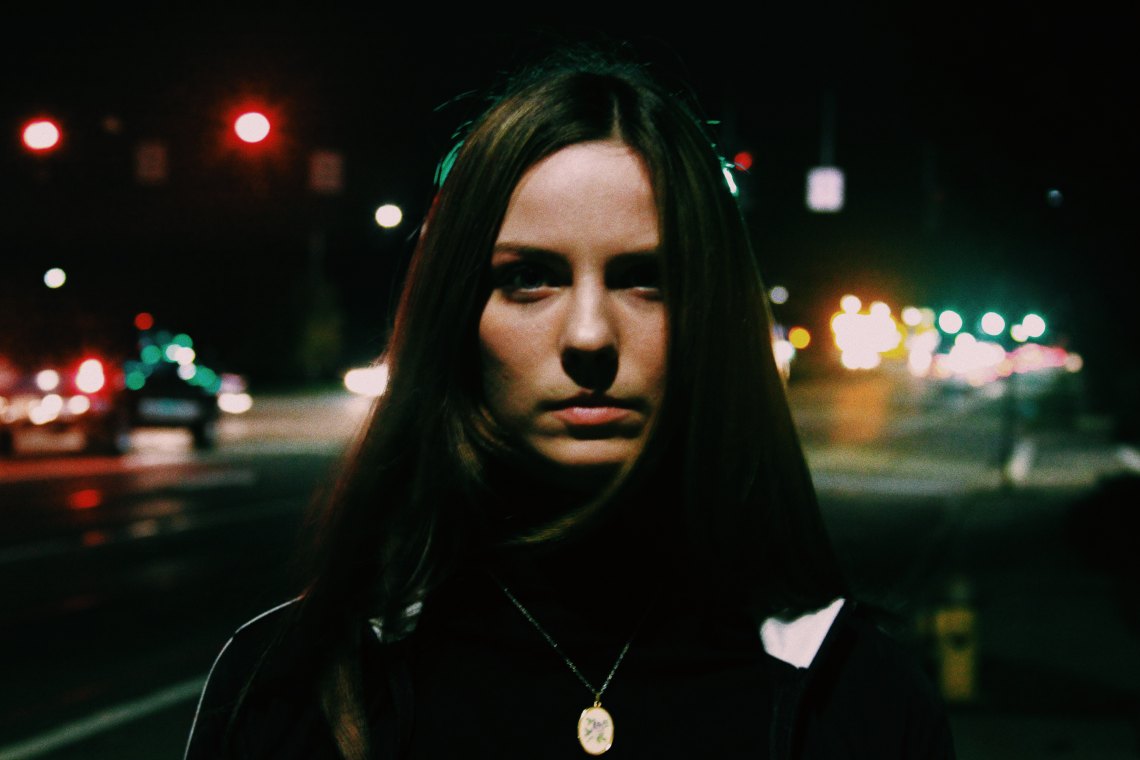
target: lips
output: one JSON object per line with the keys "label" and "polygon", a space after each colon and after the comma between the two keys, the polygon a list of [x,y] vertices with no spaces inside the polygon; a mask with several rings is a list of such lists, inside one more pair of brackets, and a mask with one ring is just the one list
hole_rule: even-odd
{"label": "lips", "polygon": [[555,418],[571,426],[601,426],[617,423],[631,415],[636,405],[630,401],[602,395],[584,394],[572,398],[553,403],[550,407]]}

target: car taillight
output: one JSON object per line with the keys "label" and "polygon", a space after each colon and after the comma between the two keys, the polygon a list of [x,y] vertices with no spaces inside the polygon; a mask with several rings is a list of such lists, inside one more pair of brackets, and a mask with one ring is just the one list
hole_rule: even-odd
{"label": "car taillight", "polygon": [[104,387],[106,380],[103,364],[97,359],[92,358],[84,361],[80,364],[75,377],[75,387],[85,393],[96,393]]}

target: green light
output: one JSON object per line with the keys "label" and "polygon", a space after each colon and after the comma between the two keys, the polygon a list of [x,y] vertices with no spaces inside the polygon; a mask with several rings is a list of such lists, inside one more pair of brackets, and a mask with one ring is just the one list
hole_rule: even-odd
{"label": "green light", "polygon": [[951,334],[957,333],[962,329],[963,323],[962,317],[956,312],[948,309],[939,314],[938,319],[938,326],[944,333]]}
{"label": "green light", "polygon": [[1046,324],[1044,319],[1039,314],[1031,313],[1025,316],[1022,320],[1027,336],[1031,338],[1037,338],[1042,336],[1046,330]]}
{"label": "green light", "polygon": [[193,348],[193,341],[186,333],[181,333],[172,337],[170,342],[179,346],[189,348]]}
{"label": "green light", "polygon": [[193,380],[194,383],[204,388],[211,388],[216,382],[220,388],[220,380],[215,372],[207,367],[203,366],[199,366]]}
{"label": "green light", "polygon": [[1000,314],[991,311],[984,314],[981,320],[981,327],[983,332],[991,336],[997,336],[1002,334],[1005,329],[1005,320]]}
{"label": "green light", "polygon": [[146,375],[142,371],[137,370],[129,372],[126,376],[125,381],[126,386],[131,390],[139,390],[145,385],[146,379]]}
{"label": "green light", "polygon": [[162,358],[162,352],[160,348],[152,344],[144,347],[139,354],[142,361],[148,364],[157,364]]}

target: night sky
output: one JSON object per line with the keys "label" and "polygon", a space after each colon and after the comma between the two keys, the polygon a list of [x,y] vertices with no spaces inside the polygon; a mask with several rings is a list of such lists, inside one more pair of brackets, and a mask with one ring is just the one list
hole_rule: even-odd
{"label": "night sky", "polygon": [[[48,265],[68,268],[74,295],[127,315],[145,309],[173,328],[194,331],[212,344],[226,365],[264,383],[328,375],[373,357],[382,346],[393,293],[432,190],[433,171],[458,125],[478,111],[481,90],[552,44],[583,39],[620,41],[669,81],[691,85],[725,157],[749,149],[756,162],[740,180],[741,200],[767,279],[787,286],[793,295],[780,317],[806,323],[821,320],[846,290],[893,303],[1043,311],[1056,327],[1055,335],[1103,366],[1120,362],[1113,342],[1136,325],[1130,314],[1136,280],[1124,265],[1135,258],[1134,203],[1137,174],[1135,16],[1005,2],[978,12],[943,10],[830,11],[820,5],[796,14],[753,10],[750,15],[589,23],[586,8],[545,20],[447,19],[343,11],[252,13],[206,9],[68,17],[21,14],[4,20],[2,125],[3,259],[9,287],[37,280]],[[822,158],[824,102],[834,103],[831,151],[847,177],[847,206],[832,216],[804,209],[804,173]],[[338,151],[345,160],[345,189],[337,196],[317,196],[306,187],[308,157],[316,149]],[[260,150],[238,149],[227,122],[244,103],[269,109],[274,135]],[[50,156],[31,156],[18,143],[23,121],[44,113],[58,118],[65,140]],[[148,140],[167,145],[168,177],[159,185],[140,185],[133,173],[134,150]],[[394,232],[376,228],[371,212],[384,201],[403,205],[406,222]],[[333,348],[298,356],[304,334]]]}

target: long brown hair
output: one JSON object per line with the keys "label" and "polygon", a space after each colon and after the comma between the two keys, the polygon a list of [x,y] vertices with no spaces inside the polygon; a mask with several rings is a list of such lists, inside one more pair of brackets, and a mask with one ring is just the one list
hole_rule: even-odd
{"label": "long brown hair", "polygon": [[[741,603],[758,615],[818,607],[844,592],[771,350],[772,327],[763,284],[736,204],[709,136],[686,97],[663,89],[639,66],[574,57],[521,74],[470,128],[450,163],[408,271],[388,350],[389,385],[349,457],[337,488],[324,506],[310,583],[295,611],[290,633],[312,657],[303,679],[314,690],[345,758],[365,757],[367,742],[356,656],[363,619],[380,617],[390,626],[489,538],[483,526],[487,465],[505,446],[483,407],[477,333],[479,318],[490,291],[488,258],[513,190],[526,169],[565,146],[587,141],[618,139],[640,154],[652,179],[659,212],[663,286],[670,324],[666,397],[645,452],[608,495],[640,489],[670,496],[667,517],[687,539],[676,551],[737,592]],[[605,505],[600,498],[525,539],[540,540],[587,525]]]}

